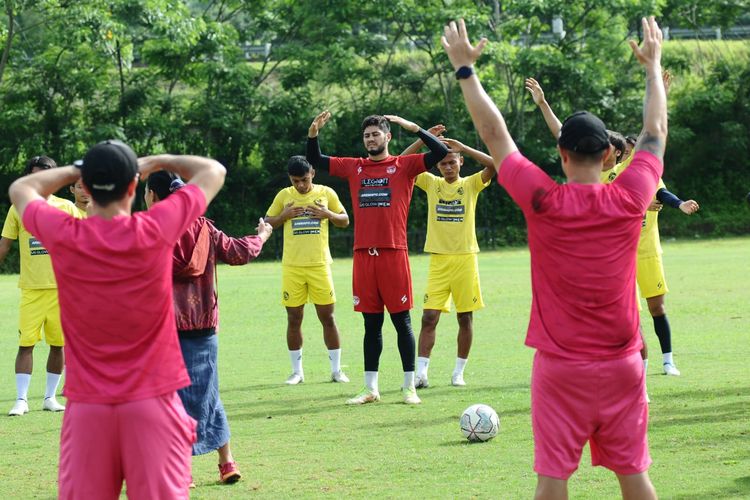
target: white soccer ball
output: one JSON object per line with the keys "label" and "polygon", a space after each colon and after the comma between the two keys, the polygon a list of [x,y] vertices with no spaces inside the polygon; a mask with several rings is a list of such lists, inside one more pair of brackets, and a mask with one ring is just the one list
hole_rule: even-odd
{"label": "white soccer ball", "polygon": [[497,435],[499,428],[499,417],[495,410],[488,405],[480,404],[476,404],[467,408],[460,417],[460,427],[463,434],[468,440],[473,442],[482,441],[488,441]]}

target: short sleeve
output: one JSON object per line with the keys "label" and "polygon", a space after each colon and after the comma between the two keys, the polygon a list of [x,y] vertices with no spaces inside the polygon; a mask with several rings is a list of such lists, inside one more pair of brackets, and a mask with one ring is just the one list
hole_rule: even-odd
{"label": "short sleeve", "polygon": [[69,232],[66,228],[70,226],[75,219],[72,215],[50,205],[45,200],[39,199],[28,204],[24,212],[23,221],[25,228],[32,234],[39,239],[48,250],[52,249],[58,240],[69,238]]}
{"label": "short sleeve", "polygon": [[405,162],[405,166],[407,171],[410,178],[414,178],[423,173],[427,170],[425,163],[425,158],[426,154],[416,154],[412,155],[399,156],[400,161]]}
{"label": "short sleeve", "polygon": [[636,208],[640,213],[644,213],[655,195],[660,178],[663,171],[663,164],[656,156],[651,153],[642,150],[635,153],[632,161],[626,170],[617,177],[612,183],[627,192],[636,204]]}
{"label": "short sleeve", "polygon": [[415,181],[415,185],[424,191],[428,191],[434,182],[436,177],[432,174],[428,172],[423,172],[416,177]]}
{"label": "short sleeve", "polygon": [[283,210],[284,206],[283,199],[283,195],[285,190],[282,190],[276,195],[272,203],[266,212],[266,215],[272,217],[278,216]]}
{"label": "short sleeve", "polygon": [[328,209],[332,212],[336,214],[342,214],[345,210],[336,192],[330,187],[326,187],[326,193],[328,201]]}
{"label": "short sleeve", "polygon": [[476,194],[480,192],[490,185],[491,179],[486,182],[482,182],[482,175],[483,169],[478,172],[471,175],[469,178],[472,188]]}
{"label": "short sleeve", "polygon": [[151,218],[159,225],[163,239],[169,244],[174,244],[177,240],[199,216],[205,212],[207,205],[205,196],[201,189],[195,185],[189,184],[183,188],[178,190],[164,200],[156,204],[146,212],[145,216]]}
{"label": "short sleeve", "polygon": [[329,162],[329,173],[334,176],[348,178],[354,170],[360,160],[359,158],[337,157],[330,157]]}
{"label": "short sleeve", "polygon": [[542,170],[516,150],[506,157],[501,165],[497,181],[504,187],[511,197],[520,207],[524,212],[537,208],[538,203],[548,192],[556,187],[557,183],[553,180]]}
{"label": "short sleeve", "polygon": [[15,208],[15,206],[11,206],[7,214],[2,230],[2,237],[13,240],[17,240],[19,233],[19,221],[18,214]]}

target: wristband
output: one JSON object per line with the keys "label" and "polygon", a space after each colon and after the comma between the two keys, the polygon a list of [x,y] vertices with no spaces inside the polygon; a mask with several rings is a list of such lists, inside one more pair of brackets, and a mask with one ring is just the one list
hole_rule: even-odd
{"label": "wristband", "polygon": [[473,67],[471,66],[462,66],[456,70],[455,75],[456,80],[459,80],[468,78],[474,74]]}

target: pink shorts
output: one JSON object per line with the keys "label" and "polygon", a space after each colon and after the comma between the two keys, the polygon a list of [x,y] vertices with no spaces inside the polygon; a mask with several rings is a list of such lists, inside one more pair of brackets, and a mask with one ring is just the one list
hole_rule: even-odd
{"label": "pink shorts", "polygon": [[127,486],[127,494],[129,499],[189,498],[189,486],[191,474],[191,447],[195,439],[195,422],[185,411],[177,392],[153,398],[120,404],[96,404],[68,401],[64,416],[61,436],[59,474],[59,499],[95,498],[100,499],[118,499],[124,479]]}
{"label": "pink shorts", "polygon": [[407,250],[388,248],[355,249],[353,261],[353,287],[354,311],[368,313],[381,313],[386,307],[389,313],[395,313],[409,310],[413,307],[412,288],[411,276]]}
{"label": "pink shorts", "polygon": [[534,360],[531,387],[531,407],[535,457],[534,470],[539,474],[565,481],[578,468],[584,443],[590,442],[592,465],[601,465],[621,475],[635,474],[646,471],[651,463],[647,440],[648,406],[645,399],[645,377],[641,355],[637,352],[620,359],[597,361],[566,359],[537,350]]}

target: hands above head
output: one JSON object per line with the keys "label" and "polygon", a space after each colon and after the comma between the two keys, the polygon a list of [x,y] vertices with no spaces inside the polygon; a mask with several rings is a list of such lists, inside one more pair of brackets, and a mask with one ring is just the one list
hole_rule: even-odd
{"label": "hands above head", "polygon": [[308,133],[308,137],[311,138],[317,137],[319,132],[324,126],[331,117],[331,114],[327,109],[316,116],[309,128]]}
{"label": "hands above head", "polygon": [[545,96],[542,88],[538,82],[533,78],[530,77],[525,80],[525,86],[526,90],[530,93],[535,104],[538,106],[545,102]]}
{"label": "hands above head", "polygon": [[438,124],[429,128],[427,131],[431,134],[439,138],[441,138],[442,134],[447,130],[445,126],[442,124]]}
{"label": "hands above head", "polygon": [[273,230],[272,226],[268,223],[261,217],[257,226],[256,229],[257,234],[264,243],[269,239],[271,235]]}
{"label": "hands above head", "polygon": [[418,132],[420,127],[416,124],[401,117],[396,115],[384,115],[385,118],[390,122],[397,124],[406,130],[410,131],[410,132],[414,133]]}
{"label": "hands above head", "polygon": [[458,23],[451,21],[444,29],[444,34],[441,39],[442,44],[448,56],[451,63],[456,70],[463,66],[472,66],[479,57],[487,44],[487,39],[483,38],[478,42],[476,46],[472,46],[468,38],[465,23],[463,19],[459,19]]}
{"label": "hands above head", "polygon": [[668,95],[673,80],[673,76],[672,75],[668,70],[664,70],[662,73],[662,80],[664,85],[665,91]]}
{"label": "hands above head", "polygon": [[466,151],[466,147],[464,144],[457,140],[449,138],[441,138],[442,142],[449,148],[450,152],[455,153],[460,153]]}
{"label": "hands above head", "polygon": [[663,37],[662,32],[655,20],[653,16],[646,18],[642,18],[642,24],[643,40],[640,48],[635,40],[630,40],[629,43],[635,56],[641,65],[648,68],[659,67],[661,62],[661,48]]}
{"label": "hands above head", "polygon": [[150,174],[163,169],[164,163],[168,160],[170,155],[152,155],[138,158],[138,171],[142,181],[147,179]]}
{"label": "hands above head", "polygon": [[699,210],[699,205],[696,201],[692,200],[688,200],[683,202],[679,205],[679,209],[687,215],[691,215]]}

